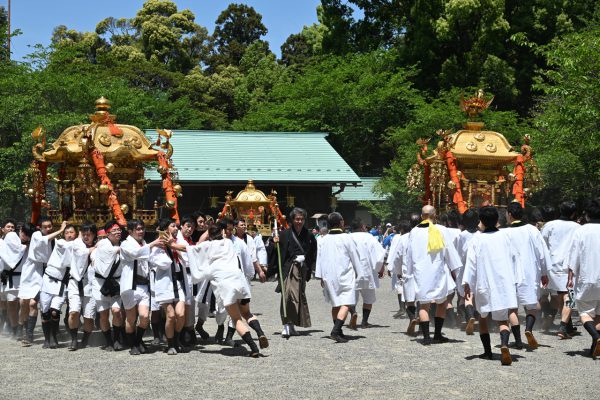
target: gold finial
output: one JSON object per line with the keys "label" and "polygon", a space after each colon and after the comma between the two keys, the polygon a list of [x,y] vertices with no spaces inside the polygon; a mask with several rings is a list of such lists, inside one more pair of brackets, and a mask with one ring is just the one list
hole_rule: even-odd
{"label": "gold finial", "polygon": [[111,102],[103,96],[102,96],[95,102],[96,110],[99,111],[108,111],[111,107]]}

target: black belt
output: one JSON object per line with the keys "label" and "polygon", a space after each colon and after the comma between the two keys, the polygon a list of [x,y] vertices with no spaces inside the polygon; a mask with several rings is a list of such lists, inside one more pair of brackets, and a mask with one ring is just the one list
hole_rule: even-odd
{"label": "black belt", "polygon": [[9,285],[9,289],[13,289],[14,287],[13,280],[13,276],[20,276],[21,274],[21,272],[14,272],[11,270],[10,272],[9,270],[7,276]]}
{"label": "black belt", "polygon": [[[96,272],[95,273],[95,277],[99,279],[103,279],[106,280],[107,278]],[[113,276],[112,279],[118,279],[121,277],[119,276]]]}
{"label": "black belt", "polygon": [[67,267],[66,271],[61,279],[56,278],[50,275],[46,272],[44,272],[46,276],[48,276],[50,280],[54,281],[55,282],[60,282],[61,285],[60,288],[58,296],[62,296],[64,292],[65,285],[66,285],[70,278],[70,267]]}
{"label": "black belt", "polygon": [[139,275],[136,275],[134,278],[134,285],[149,285],[150,282],[148,277],[144,277]]}
{"label": "black belt", "polygon": [[80,280],[78,280],[71,276],[70,279],[76,282],[77,282],[78,289],[79,295],[82,299],[84,296],[84,291],[83,278]]}

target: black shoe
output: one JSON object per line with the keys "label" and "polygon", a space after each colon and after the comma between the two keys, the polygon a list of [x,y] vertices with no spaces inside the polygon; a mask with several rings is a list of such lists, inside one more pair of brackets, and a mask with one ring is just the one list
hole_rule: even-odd
{"label": "black shoe", "polygon": [[91,334],[91,332],[85,332],[84,330],[83,335],[81,342],[79,344],[79,348],[85,348],[88,346],[89,338]]}
{"label": "black shoe", "polygon": [[138,347],[136,346],[132,346],[130,350],[129,349],[129,354],[132,355],[140,355],[141,353]]}
{"label": "black shoe", "polygon": [[124,347],[119,341],[115,341],[113,345],[114,352],[115,351],[120,351],[124,349]]}
{"label": "black shoe", "polygon": [[522,350],[524,348],[524,344],[521,342],[514,342],[509,345],[510,348],[515,348],[513,349]]}
{"label": "black shoe", "polygon": [[332,331],[329,337],[338,343],[347,343],[348,341],[349,340],[341,335],[344,335],[340,332],[334,332]]}
{"label": "black shoe", "polygon": [[433,339],[433,343],[437,344],[442,343],[446,343],[450,340],[448,338],[440,334],[441,335],[434,335]]}
{"label": "black shoe", "polygon": [[493,358],[493,354],[491,353],[485,353],[485,352],[481,354],[477,357],[480,359],[492,360]]}
{"label": "black shoe", "polygon": [[232,339],[228,338],[224,340],[223,339],[222,344],[226,346],[235,347],[235,341]]}
{"label": "black shoe", "polygon": [[428,338],[424,338],[422,342],[423,345],[428,346],[432,344],[433,342],[431,338],[429,336]]}
{"label": "black shoe", "polygon": [[68,350],[71,351],[75,351],[79,348],[78,347],[77,339],[73,339],[68,347]]}
{"label": "black shoe", "polygon": [[219,325],[217,331],[215,335],[215,341],[220,344],[223,342],[224,326],[225,325]]}
{"label": "black shoe", "polygon": [[[209,333],[204,330],[202,326],[196,325],[195,330],[200,336],[202,340],[208,340],[210,337]],[[215,338],[216,340],[216,335]]]}

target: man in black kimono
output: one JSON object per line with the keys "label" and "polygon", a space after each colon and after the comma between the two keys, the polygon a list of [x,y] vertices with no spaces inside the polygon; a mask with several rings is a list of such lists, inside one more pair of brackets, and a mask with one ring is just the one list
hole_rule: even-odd
{"label": "man in black kimono", "polygon": [[[305,291],[306,282],[310,279],[315,266],[317,246],[316,239],[305,226],[307,214],[304,209],[295,207],[290,214],[291,227],[281,233],[279,238],[273,239],[279,243],[281,254],[282,272],[285,290],[283,292],[286,313],[283,312],[283,306],[280,307],[283,329],[281,335],[285,338],[298,335],[295,329],[295,325],[306,328],[311,326],[310,316]],[[274,258],[275,268],[277,268],[277,254],[275,250]],[[281,293],[280,283],[275,291]]]}

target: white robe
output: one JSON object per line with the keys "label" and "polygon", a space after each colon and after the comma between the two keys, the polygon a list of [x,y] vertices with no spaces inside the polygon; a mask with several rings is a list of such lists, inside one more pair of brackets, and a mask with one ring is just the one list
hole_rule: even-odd
{"label": "white robe", "polygon": [[243,272],[247,280],[250,281],[254,277],[255,271],[251,254],[251,251],[243,240],[235,236],[232,236],[231,239],[234,246],[233,246],[239,259],[240,264]]}
{"label": "white robe", "polygon": [[356,290],[369,289],[374,289],[379,288],[379,279],[378,274],[383,264],[385,256],[385,250],[377,240],[369,232],[354,232],[349,235],[355,243],[360,259],[360,268],[358,268],[355,283]]}
{"label": "white robe", "polygon": [[39,230],[32,234],[28,252],[26,259],[22,267],[21,279],[19,291],[19,298],[24,299],[29,299],[33,298],[41,291],[43,270],[44,266],[48,261],[52,252],[52,245],[47,236],[43,236]]}
{"label": "white robe", "polygon": [[123,294],[124,292],[134,290],[134,264],[137,259],[137,268],[136,275],[149,279],[149,269],[148,262],[150,255],[150,247],[143,239],[141,244],[131,236],[128,236],[120,245],[121,250],[120,255],[121,263],[120,268],[122,269],[120,277],[120,293]]}
{"label": "white robe", "polygon": [[588,223],[577,229],[573,235],[571,247],[568,256],[568,268],[573,271],[574,277],[574,289],[576,301],[589,302],[600,302],[600,223]]}
{"label": "white robe", "polygon": [[[71,252],[70,278],[68,290],[78,294],[80,282],[83,289],[82,295],[85,296],[91,297],[91,286],[89,285],[88,270],[90,268],[91,258],[90,250],[80,237],[73,241]],[[86,286],[88,286],[88,291],[86,295]]]}
{"label": "white robe", "polygon": [[439,302],[443,300],[454,290],[455,286],[454,282],[451,277],[450,272],[460,268],[460,259],[445,227],[436,224],[443,237],[445,245],[444,249],[431,253],[427,252],[428,242],[428,227],[416,227],[412,229],[409,235],[406,256],[407,273],[414,276],[415,283],[416,301],[424,303],[435,301]]}
{"label": "white robe", "polygon": [[315,277],[321,279],[324,285],[324,295],[326,300],[334,307],[345,305],[354,305],[356,301],[355,294],[355,278],[361,267],[361,260],[355,243],[349,234],[342,233],[338,234],[330,233],[317,242],[317,253]]}
{"label": "white robe", "polygon": [[471,290],[477,310],[481,313],[485,313],[517,308],[517,298],[515,290],[516,279],[514,273],[515,269],[514,264],[516,255],[512,250],[510,241],[503,229],[502,231],[475,233],[469,242],[463,277],[461,285],[468,284]]}
{"label": "white robe", "polygon": [[402,274],[402,257],[404,249],[403,244],[404,240],[401,238],[406,235],[396,234],[392,239],[388,250],[387,261],[387,269],[391,276],[391,286],[392,290],[398,290],[401,286],[401,281],[400,283],[397,275]]}
{"label": "white robe", "polygon": [[71,263],[71,258],[73,242],[68,242],[63,239],[56,239],[54,248],[48,261],[46,269],[43,276],[42,291],[53,295],[62,295],[61,288],[63,293],[66,286],[62,282],[66,274],[69,274]]}
{"label": "white robe", "polygon": [[[185,270],[186,284],[186,293],[191,293],[193,290],[193,280],[191,274],[189,263],[189,257],[187,252],[181,252],[177,252],[179,259],[180,263]],[[183,236],[182,232],[178,231],[176,242],[178,244],[186,246],[190,245]],[[189,299],[193,298],[193,292],[191,297],[187,296]]]}
{"label": "white robe", "polygon": [[552,261],[552,265],[548,271],[548,276],[549,280],[548,285],[549,289],[563,292],[567,291],[568,269],[566,258],[571,245],[571,241],[574,233],[581,225],[573,221],[559,220],[555,220],[545,223],[541,231],[542,236],[549,250]]}
{"label": "white robe", "polygon": [[[161,303],[172,301],[183,301],[190,305],[192,295],[190,290],[188,290],[186,272],[180,263],[176,262],[168,255],[166,251],[158,247],[154,247],[151,251],[149,261],[150,266],[155,272],[153,288],[156,302]],[[174,262],[176,273],[182,272],[183,276],[183,282],[180,281],[173,277],[173,272],[171,267]],[[174,282],[174,278],[178,289],[181,289],[184,293],[183,299],[179,293],[175,294]]]}
{"label": "white robe", "polygon": [[28,245],[23,245],[18,234],[14,232],[8,232],[4,239],[4,244],[0,252],[0,257],[4,270],[11,271],[19,275],[14,275],[7,280],[6,290],[19,290],[20,284],[22,267],[27,258],[28,250]]}
{"label": "white robe", "polygon": [[258,262],[261,265],[267,265],[268,263],[268,257],[265,245],[263,241],[262,235],[258,232],[254,238],[253,237],[254,241]]}
{"label": "white robe", "polygon": [[194,282],[210,281],[214,291],[216,301],[219,309],[233,304],[239,300],[251,298],[250,287],[243,272],[239,267],[237,253],[232,241],[227,239],[206,241],[193,246],[188,246],[187,251],[189,256],[190,268]]}
{"label": "white robe", "polygon": [[528,223],[521,226],[504,228],[511,242],[512,249],[516,254],[516,269],[515,274],[517,281],[516,287],[519,304],[525,306],[527,305],[532,306],[537,304],[541,287],[541,276],[547,275],[547,269],[551,267],[552,263],[548,249],[538,229]]}
{"label": "white robe", "polygon": [[464,270],[464,266],[466,265],[467,253],[469,246],[471,240],[476,233],[463,230],[456,239],[456,249],[461,261],[461,266],[456,274],[457,290],[460,296],[464,297],[464,289],[461,283],[463,278]]}
{"label": "white robe", "polygon": [[[100,290],[114,263],[118,259],[120,250],[119,246],[113,246],[109,239],[106,238],[99,241],[92,255],[93,263],[93,271],[94,273],[92,281],[92,294],[95,300],[101,301],[105,298],[101,294]],[[122,271],[122,264],[120,263],[113,275],[114,278],[119,279]],[[100,279],[97,275],[104,277]]]}

